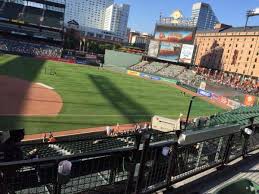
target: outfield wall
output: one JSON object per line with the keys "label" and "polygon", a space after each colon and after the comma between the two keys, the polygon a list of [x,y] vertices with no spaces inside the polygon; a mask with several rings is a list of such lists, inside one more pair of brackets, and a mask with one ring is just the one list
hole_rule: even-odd
{"label": "outfield wall", "polygon": [[[192,92],[194,92],[202,96],[208,97],[209,98],[214,101],[218,102],[225,105],[230,108],[233,109],[239,108],[240,107],[245,105],[225,97],[217,94],[210,91],[200,89],[196,88],[196,90]],[[165,78],[149,74],[135,71],[129,70],[127,70],[127,74],[130,75],[136,76],[152,80],[158,80],[167,82],[175,84],[179,83],[179,81],[174,79]],[[181,84],[180,85],[181,87]]]}
{"label": "outfield wall", "polygon": [[142,58],[142,55],[129,53],[116,51],[112,50],[105,50],[104,65],[107,66],[111,66],[123,68],[126,68],[132,65],[134,65],[140,62]]}

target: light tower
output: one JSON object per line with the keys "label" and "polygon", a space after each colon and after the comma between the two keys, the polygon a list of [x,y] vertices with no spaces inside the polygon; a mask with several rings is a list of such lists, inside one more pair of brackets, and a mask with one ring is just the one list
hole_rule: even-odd
{"label": "light tower", "polygon": [[246,17],[245,29],[246,31],[248,21],[250,17],[259,16],[259,8],[255,8],[257,9],[249,10],[248,10],[246,15],[247,19]]}

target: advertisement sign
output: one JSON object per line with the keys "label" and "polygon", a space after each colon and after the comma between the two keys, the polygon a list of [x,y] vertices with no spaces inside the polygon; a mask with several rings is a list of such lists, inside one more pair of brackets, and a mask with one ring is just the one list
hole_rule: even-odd
{"label": "advertisement sign", "polygon": [[161,42],[160,44],[160,48],[158,58],[164,60],[175,62],[178,62],[180,56],[181,48],[181,44],[174,43],[168,42]]}
{"label": "advertisement sign", "polygon": [[190,45],[184,44],[183,43],[181,52],[179,62],[186,63],[190,63],[192,62],[192,58],[194,49],[194,45]]}
{"label": "advertisement sign", "polygon": [[249,95],[245,95],[244,104],[246,106],[253,106],[255,104],[256,98],[255,96]]}
{"label": "advertisement sign", "polygon": [[159,116],[156,116],[152,117],[152,128],[158,130],[158,131],[167,132],[173,131],[180,130],[180,120],[178,119],[176,120],[170,119],[163,117]]}
{"label": "advertisement sign", "polygon": [[161,80],[161,78],[160,77],[151,75],[150,78],[150,79],[155,80]]}
{"label": "advertisement sign", "polygon": [[172,26],[157,25],[156,28],[155,35],[155,39],[157,40],[169,42],[182,43],[192,44],[194,39],[193,34],[194,29],[192,28],[184,28]]}
{"label": "advertisement sign", "polygon": [[127,73],[128,75],[139,76],[141,74],[139,72],[128,70]]}
{"label": "advertisement sign", "polygon": [[159,50],[159,46],[160,42],[159,41],[151,40],[150,41],[148,53],[149,56],[153,57],[157,57]]}
{"label": "advertisement sign", "polygon": [[212,93],[205,90],[199,89],[198,89],[197,93],[203,96],[209,97],[210,98],[212,94],[210,94]]}
{"label": "advertisement sign", "polygon": [[139,76],[141,77],[150,79],[150,76],[149,75],[144,73],[140,73]]}

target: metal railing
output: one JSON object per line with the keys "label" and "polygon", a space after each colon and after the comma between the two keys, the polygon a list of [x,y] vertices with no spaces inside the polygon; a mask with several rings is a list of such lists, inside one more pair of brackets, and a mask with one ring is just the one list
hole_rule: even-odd
{"label": "metal railing", "polygon": [[[170,186],[175,183],[185,179],[196,174],[217,166],[222,166],[241,156],[246,157],[253,151],[259,148],[259,127],[255,124],[251,123],[249,126],[233,125],[226,128],[216,127],[209,129],[197,131],[188,131],[184,132],[178,136],[166,133],[164,135],[158,134],[136,134],[135,142],[132,146],[106,150],[101,150],[73,155],[61,156],[53,158],[45,158],[10,162],[0,163],[0,194],[14,193],[18,194],[31,193],[49,194],[110,193],[150,193]],[[70,175],[66,176],[61,179],[58,170],[59,163],[65,160],[72,162],[72,167]],[[248,134],[244,131],[245,126],[251,129],[252,133]]]}

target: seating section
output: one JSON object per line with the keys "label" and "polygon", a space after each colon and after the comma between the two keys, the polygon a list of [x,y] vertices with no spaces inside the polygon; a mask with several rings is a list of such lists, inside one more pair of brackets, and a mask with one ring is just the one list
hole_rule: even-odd
{"label": "seating section", "polygon": [[15,19],[15,20],[19,18],[19,14],[20,15],[22,11],[24,6],[19,4],[11,3],[5,2],[7,3],[2,4],[2,3],[1,1],[0,7],[2,7],[2,9],[0,11],[0,17],[8,18],[11,19]]}
{"label": "seating section", "polygon": [[154,74],[158,72],[162,69],[168,66],[168,64],[164,63],[154,62],[150,63],[146,61],[143,61],[139,63],[130,67],[133,70],[147,73]]}
{"label": "seating section", "polygon": [[44,44],[36,42],[27,42],[17,39],[16,40],[12,39],[7,39],[3,37],[0,37],[0,50],[4,51],[11,52],[33,56],[46,57],[52,57],[59,58],[61,57],[62,49],[58,47],[54,46],[51,46]]}
{"label": "seating section", "polygon": [[171,65],[169,65],[169,66],[165,68],[160,70],[158,73],[158,75],[165,76],[163,77],[173,78],[177,77],[180,73],[182,73],[185,68],[181,66]]}
{"label": "seating section", "polygon": [[166,63],[154,62],[150,63],[146,61],[143,61],[139,63],[130,67],[130,69],[135,71],[148,73],[158,75],[162,77],[171,78],[172,78],[184,81],[187,80],[193,80],[195,76],[195,74],[193,71],[189,70],[182,66],[175,65]]}
{"label": "seating section", "polygon": [[63,21],[63,14],[58,12],[48,11],[49,10],[45,11],[44,19],[42,23],[43,26],[47,26],[57,28],[61,28],[62,26],[61,21]]}
{"label": "seating section", "polygon": [[190,129],[195,130],[206,127],[218,126],[219,125],[239,124],[244,125],[242,124],[247,124],[249,123],[249,119],[254,117],[256,122],[259,122],[259,106],[255,106],[253,107],[243,107],[230,111],[222,113],[219,113],[210,117],[205,123],[204,121],[204,125],[198,126],[200,127],[195,128],[191,125],[187,128]]}
{"label": "seating section", "polygon": [[[111,150],[125,148],[133,148],[136,144],[136,135],[137,133],[133,131],[129,131],[129,132],[121,134],[117,136],[113,137],[107,137],[105,133],[101,132],[90,134],[84,134],[76,135],[61,137],[57,137],[57,142],[52,144],[47,143],[43,143],[37,140],[35,141],[25,142],[21,145],[21,149],[24,155],[24,159],[30,159],[30,152],[36,149],[38,158],[43,158],[61,156],[70,155],[93,152],[107,150]],[[144,133],[151,133],[151,138],[150,140],[151,144],[158,142],[171,140],[176,139],[176,135],[173,133],[163,133],[159,131],[154,130],[144,131]]]}

